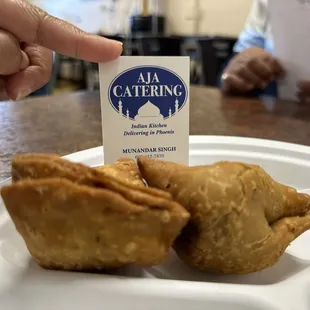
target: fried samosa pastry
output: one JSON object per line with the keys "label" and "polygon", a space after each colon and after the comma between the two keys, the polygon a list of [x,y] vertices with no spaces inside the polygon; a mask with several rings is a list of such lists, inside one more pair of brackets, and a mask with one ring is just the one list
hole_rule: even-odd
{"label": "fried samosa pastry", "polygon": [[245,274],[262,270],[276,263],[290,243],[304,232],[310,229],[310,196],[303,194],[297,193],[295,189],[280,184],[274,181],[264,170],[257,166],[230,162],[222,162],[207,166],[189,167],[167,162],[142,157],[137,160],[142,176],[150,186],[165,190],[171,193],[174,199],[186,208],[191,215],[190,221],[174,244],[174,248],[181,259],[189,265],[205,271],[212,271],[227,274]]}
{"label": "fried samosa pastry", "polygon": [[131,184],[141,186],[145,186],[135,161],[131,159],[124,158],[119,160],[112,164],[98,167],[96,169],[92,169],[82,164],[73,163],[56,155],[50,154],[21,154],[14,157],[12,161],[12,178],[13,182],[25,179],[35,179],[57,177],[63,177],[73,181],[78,179],[87,175],[99,178],[103,175],[106,175],[119,178],[120,179]]}
{"label": "fried samosa pastry", "polygon": [[[90,271],[112,269],[134,263],[143,266],[151,266],[159,264],[165,259],[172,244],[188,221],[189,215],[185,209],[173,200],[169,193],[155,189],[130,184],[114,177],[96,172],[92,174],[95,169],[67,162],[71,169],[54,170],[50,178],[44,173],[39,177],[22,179],[1,189],[1,195],[5,205],[18,231],[23,238],[31,255],[43,267],[49,269],[76,271]],[[73,171],[79,171],[79,177],[73,178]],[[60,170],[59,176],[54,172]]]}
{"label": "fried samosa pastry", "polygon": [[103,165],[103,166],[96,167],[96,169],[109,175],[121,178],[126,181],[134,185],[141,186],[145,186],[145,185],[141,177],[139,170],[137,166],[136,161],[126,158],[122,158],[112,164]]}

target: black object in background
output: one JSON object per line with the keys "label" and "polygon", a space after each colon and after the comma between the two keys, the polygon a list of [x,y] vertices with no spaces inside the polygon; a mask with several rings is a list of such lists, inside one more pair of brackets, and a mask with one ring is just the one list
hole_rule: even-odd
{"label": "black object in background", "polygon": [[200,59],[202,66],[202,71],[203,79],[202,84],[210,86],[217,86],[218,82],[218,76],[222,70],[224,65],[233,54],[233,48],[236,42],[237,42],[237,38],[221,37],[212,37],[198,40],[198,44],[200,49]]}
{"label": "black object in background", "polygon": [[141,35],[148,35],[161,36],[165,34],[165,26],[166,20],[164,16],[151,15],[145,16],[139,15],[135,15],[130,17],[130,23],[131,35],[135,37]]}
{"label": "black object in background", "polygon": [[146,37],[138,39],[139,50],[139,54],[145,56],[181,56],[182,52],[182,48],[183,38],[181,37]]}

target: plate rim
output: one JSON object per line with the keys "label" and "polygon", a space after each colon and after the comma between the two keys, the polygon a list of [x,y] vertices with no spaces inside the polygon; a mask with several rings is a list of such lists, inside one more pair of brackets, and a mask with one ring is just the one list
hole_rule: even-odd
{"label": "plate rim", "polygon": [[[190,153],[191,153],[200,149],[200,151],[205,144],[230,145],[241,146],[248,146],[256,148],[262,148],[285,151],[307,155],[310,155],[310,146],[285,142],[274,140],[255,138],[233,136],[199,135],[189,135]],[[90,148],[64,155],[63,158],[76,162],[80,162],[88,160],[92,157],[96,157],[101,154],[103,157],[104,147],[102,146]],[[9,184],[11,181],[11,177],[0,181],[0,187]]]}
{"label": "plate rim", "polygon": [[231,144],[248,146],[259,147],[263,147],[275,149],[282,149],[310,154],[310,146],[300,144],[281,141],[269,139],[256,138],[235,136],[231,136],[201,135],[194,135],[189,137],[190,144],[199,144],[199,145],[208,143],[223,144],[223,145],[227,144]]}
{"label": "plate rim", "polygon": [[[196,145],[200,149],[202,145],[214,143],[214,144],[223,145],[232,144],[238,146],[265,147],[264,148],[281,150],[290,151],[295,153],[299,153],[310,154],[310,146],[285,142],[274,140],[263,139],[257,138],[239,137],[235,136],[225,136],[203,135],[197,135],[193,136],[189,136],[190,152],[196,149]],[[89,157],[91,153],[95,154],[99,154],[100,151],[103,155],[104,148],[102,145],[97,147],[91,148],[68,154],[62,157],[64,158],[71,159],[72,157],[77,158],[81,158],[85,156]],[[93,157],[94,155],[90,156]]]}

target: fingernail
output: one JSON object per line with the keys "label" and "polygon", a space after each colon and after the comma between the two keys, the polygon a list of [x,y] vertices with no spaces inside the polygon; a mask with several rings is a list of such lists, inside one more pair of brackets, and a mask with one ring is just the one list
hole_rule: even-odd
{"label": "fingernail", "polygon": [[31,89],[26,89],[28,90],[24,90],[19,92],[16,97],[16,101],[24,99],[26,97],[33,92]]}
{"label": "fingernail", "polygon": [[110,40],[112,41],[118,45],[123,46],[123,42],[115,40]]}
{"label": "fingernail", "polygon": [[21,51],[21,59],[20,70],[22,70],[28,67],[30,63],[30,61],[28,55],[23,51]]}

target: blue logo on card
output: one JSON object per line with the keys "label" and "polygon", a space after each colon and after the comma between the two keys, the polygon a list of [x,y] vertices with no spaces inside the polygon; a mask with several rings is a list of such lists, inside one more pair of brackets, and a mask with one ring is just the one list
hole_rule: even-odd
{"label": "blue logo on card", "polygon": [[118,75],[111,84],[108,93],[110,102],[115,111],[128,119],[136,121],[149,121],[155,118],[162,120],[170,118],[176,115],[183,108],[186,103],[188,95],[188,91],[185,83],[179,75],[165,68],[157,66],[139,66],[125,71]]}

